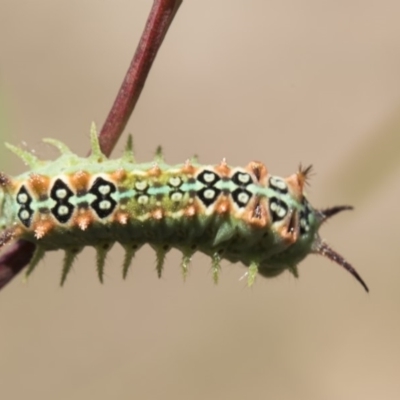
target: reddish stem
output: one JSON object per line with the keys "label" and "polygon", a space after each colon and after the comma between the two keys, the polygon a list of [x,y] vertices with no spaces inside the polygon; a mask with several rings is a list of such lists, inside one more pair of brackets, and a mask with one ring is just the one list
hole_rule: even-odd
{"label": "reddish stem", "polygon": [[[154,0],[145,28],[135,53],[115,101],[101,130],[99,136],[100,145],[103,153],[109,156],[122,133],[130,117],[139,98],[152,65],[158,51],[178,9],[183,0]],[[0,257],[0,290],[12,280],[29,262],[33,254],[35,247],[33,243],[22,240],[19,240]]]}
{"label": "reddish stem", "polygon": [[99,136],[100,144],[103,153],[109,156],[123,131],[131,115],[138,100],[154,60],[159,49],[171,23],[178,9],[183,0],[155,0],[149,16],[143,33],[136,51],[112,108],[104,124]]}
{"label": "reddish stem", "polygon": [[30,261],[35,249],[35,245],[33,243],[22,240],[19,240],[7,249],[7,250],[0,258],[0,290],[12,280]]}

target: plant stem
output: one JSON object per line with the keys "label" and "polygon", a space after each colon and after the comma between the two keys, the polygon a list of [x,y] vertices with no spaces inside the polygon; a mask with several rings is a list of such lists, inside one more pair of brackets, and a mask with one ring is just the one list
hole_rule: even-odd
{"label": "plant stem", "polygon": [[114,103],[111,109],[100,133],[99,138],[101,148],[104,154],[109,156],[123,131],[132,113],[141,93],[154,60],[172,21],[183,0],[155,0],[138,46]]}

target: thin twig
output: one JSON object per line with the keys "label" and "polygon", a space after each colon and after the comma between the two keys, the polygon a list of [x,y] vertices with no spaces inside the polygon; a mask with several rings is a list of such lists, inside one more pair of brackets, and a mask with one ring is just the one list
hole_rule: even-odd
{"label": "thin twig", "polygon": [[[154,0],[147,22],[138,46],[115,101],[103,126],[100,132],[99,139],[101,148],[104,154],[110,155],[125,127],[130,117],[139,98],[152,65],[158,51],[180,5],[183,0]],[[35,244],[23,240],[19,240],[8,249],[0,258],[0,290],[10,282],[29,262],[35,249]]]}
{"label": "thin twig", "polygon": [[22,240],[19,240],[8,248],[6,252],[0,257],[0,290],[10,282],[30,261],[35,249],[35,245],[33,243]]}
{"label": "thin twig", "polygon": [[112,108],[104,124],[99,136],[100,145],[103,153],[109,156],[123,131],[131,115],[138,100],[154,60],[172,21],[183,0],[155,0],[151,10],[143,33],[136,51]]}

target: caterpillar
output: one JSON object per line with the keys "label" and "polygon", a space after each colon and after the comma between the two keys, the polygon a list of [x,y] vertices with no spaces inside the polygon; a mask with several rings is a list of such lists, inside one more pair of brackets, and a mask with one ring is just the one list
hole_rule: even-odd
{"label": "caterpillar", "polygon": [[182,251],[181,269],[184,277],[187,275],[191,258],[197,250],[210,256],[213,279],[218,282],[221,260],[227,260],[233,263],[240,262],[247,267],[247,282],[250,287],[258,274],[265,277],[274,277],[287,270],[298,278],[297,265],[310,253],[320,254],[333,261],[351,273],[368,292],[368,287],[353,267],[320,238],[318,230],[328,218],[352,207],[340,206],[324,209],[314,209],[303,192],[312,167],[300,168],[297,172],[285,179],[268,173],[264,164],[253,160],[245,167],[232,167],[224,160],[217,165],[202,165],[193,159],[176,166],[166,165],[160,147],[153,162],[136,164],[130,135],[122,157],[118,159],[108,159],[101,151],[94,123],[91,129],[91,155],[86,158],[77,157],[65,144],[53,139],[43,139],[58,149],[61,154],[55,161],[42,161],[32,154],[7,143],[6,147],[22,159],[31,169],[15,178],[0,172],[0,248],[16,238],[34,242],[36,249],[25,276],[30,275],[47,251],[62,249],[65,253],[61,276],[61,286],[65,281],[77,255],[87,246],[95,246],[98,278],[103,283],[106,255],[116,241],[126,250],[121,273],[126,279],[134,254],[146,243],[155,249],[157,275],[161,277],[166,254],[172,247]]}

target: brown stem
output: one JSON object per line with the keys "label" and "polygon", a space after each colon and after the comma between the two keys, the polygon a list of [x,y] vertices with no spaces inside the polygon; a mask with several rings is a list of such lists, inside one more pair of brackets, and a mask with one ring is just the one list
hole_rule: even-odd
{"label": "brown stem", "polygon": [[19,240],[8,248],[6,252],[0,257],[0,290],[10,282],[29,262],[33,254],[35,249],[35,245],[33,243],[22,240]]}
{"label": "brown stem", "polygon": [[[158,51],[178,9],[183,0],[154,0],[147,22],[138,46],[117,96],[106,120],[100,132],[99,137],[100,145],[103,153],[109,156],[122,133],[130,117],[139,98],[152,65]],[[19,240],[0,257],[0,290],[10,282],[29,262],[33,254],[35,247],[33,243],[22,240]]]}
{"label": "brown stem", "polygon": [[132,60],[116,99],[99,135],[100,146],[104,154],[109,156],[123,131],[132,113],[143,88],[149,72],[158,51],[173,19],[183,0],[155,0],[135,54]]}

